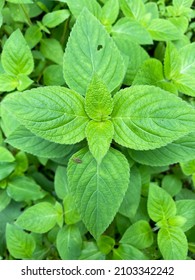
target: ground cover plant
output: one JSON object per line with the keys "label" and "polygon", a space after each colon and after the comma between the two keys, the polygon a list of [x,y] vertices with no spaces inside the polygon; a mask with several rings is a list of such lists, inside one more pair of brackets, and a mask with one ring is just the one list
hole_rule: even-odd
{"label": "ground cover plant", "polygon": [[139,0],[64,0],[58,1],[36,0],[0,0],[0,27],[1,48],[0,81],[0,218],[0,259],[47,259],[142,260],[184,260],[195,259],[195,110],[194,106],[195,88],[195,22],[195,12],[192,0],[155,1]]}

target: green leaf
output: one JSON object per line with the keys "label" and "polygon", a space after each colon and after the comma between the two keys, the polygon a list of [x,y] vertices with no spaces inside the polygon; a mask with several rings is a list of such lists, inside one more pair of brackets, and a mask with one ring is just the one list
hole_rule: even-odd
{"label": "green leaf", "polygon": [[118,16],[119,12],[119,4],[118,0],[108,0],[104,5],[102,8],[101,15],[101,21],[105,26],[110,25],[112,25],[116,20]]}
{"label": "green leaf", "polygon": [[57,64],[62,65],[63,61],[63,50],[61,44],[57,40],[53,38],[48,38],[50,39],[42,39],[41,41],[40,50],[44,57],[56,63]]}
{"label": "green leaf", "polygon": [[120,207],[119,212],[120,213],[125,216],[130,218],[134,217],[138,208],[140,202],[141,194],[141,178],[139,170],[134,166],[132,166],[130,174],[131,174],[130,179],[129,185],[126,193]]}
{"label": "green leaf", "polygon": [[188,176],[193,174],[194,172],[195,174],[195,159],[193,158],[192,160],[183,162],[184,163],[180,163],[181,168],[183,173]]}
{"label": "green leaf", "polygon": [[102,235],[97,241],[98,249],[99,247],[100,251],[106,255],[110,253],[113,248],[115,244],[115,240],[109,236],[105,235]]}
{"label": "green leaf", "polygon": [[39,26],[35,25],[32,25],[26,30],[25,35],[25,39],[31,49],[34,47],[41,41],[42,37],[42,33]]}
{"label": "green leaf", "polygon": [[95,243],[90,241],[88,242],[83,242],[83,250],[81,252],[81,256],[80,254],[79,260],[105,260],[105,254],[104,254],[100,251],[99,250]]}
{"label": "green leaf", "polygon": [[166,80],[163,73],[163,67],[162,63],[159,60],[152,58],[149,59],[144,61],[137,73],[133,82],[133,85],[151,85],[156,86],[173,93],[177,93],[177,89],[175,85]]}
{"label": "green leaf", "polygon": [[194,159],[195,147],[195,133],[190,133],[190,134],[183,137],[171,143],[164,147],[162,147],[158,149],[145,151],[141,151],[129,150],[130,153],[133,159],[138,162],[144,164],[154,166],[163,166],[179,162],[185,162],[183,161]]}
{"label": "green leaf", "polygon": [[64,213],[64,219],[66,224],[69,225],[74,224],[81,220],[81,218],[77,208],[75,204],[75,200],[74,196],[72,192],[69,192],[65,197],[63,201]]}
{"label": "green leaf", "polygon": [[6,42],[3,49],[2,53],[1,58],[2,65],[7,74],[16,75],[21,74],[28,75],[33,71],[34,65],[32,54],[20,30],[18,29],[14,31]]}
{"label": "green leaf", "polygon": [[143,17],[145,13],[145,6],[142,0],[120,0],[120,4],[122,12],[123,12],[126,17],[134,18],[138,20],[141,20]]}
{"label": "green leaf", "polygon": [[11,200],[12,199],[8,196],[6,191],[4,190],[0,190],[0,212],[6,208],[9,204]]}
{"label": "green leaf", "polygon": [[23,91],[29,87],[34,81],[29,78],[28,76],[20,74],[20,76],[19,74],[17,78],[18,82],[17,89],[19,91]]}
{"label": "green leaf", "polygon": [[31,259],[36,246],[35,240],[34,240],[33,236],[25,232],[16,226],[15,225],[7,224],[6,231],[6,239],[7,247],[9,252],[14,258],[19,259]]}
{"label": "green leaf", "polygon": [[147,260],[148,258],[144,253],[133,246],[132,246],[128,244],[120,244],[120,246],[116,249],[113,250],[113,260]]}
{"label": "green leaf", "polygon": [[143,220],[140,220],[129,227],[125,232],[121,240],[120,239],[120,243],[124,244],[128,244],[133,246],[139,249],[144,249],[151,246],[153,242],[153,233],[151,228],[148,222]]}
{"label": "green leaf", "polygon": [[80,255],[81,251],[82,244],[82,240],[80,232],[77,226],[75,225],[69,225],[60,229],[58,233],[56,241],[57,243],[57,249],[62,260],[77,260]]}
{"label": "green leaf", "polygon": [[72,147],[73,146],[54,143],[39,137],[34,134],[27,129],[23,126],[19,126],[14,132],[12,132],[6,140],[6,143],[8,143],[14,147],[18,149],[20,149],[26,152],[37,156],[49,158],[57,158],[62,157],[68,154],[72,148]]}
{"label": "green leaf", "polygon": [[131,85],[139,69],[145,60],[149,59],[149,55],[148,54],[140,45],[129,40],[129,38],[125,39],[120,38],[122,37],[117,36],[113,38],[117,46],[123,55],[129,59],[128,61],[126,74],[123,83],[126,85]]}
{"label": "green leaf", "polygon": [[132,41],[133,42],[140,44],[152,44],[152,39],[148,31],[138,22],[134,19],[126,18],[120,18],[112,28],[111,33],[114,38],[117,37],[119,37],[123,39],[128,39]]}
{"label": "green leaf", "polygon": [[18,81],[16,77],[5,73],[4,74],[0,74],[0,91],[5,92],[13,91],[17,86],[18,85]]}
{"label": "green leaf", "polygon": [[113,137],[114,132],[114,128],[112,122],[108,120],[107,121],[97,122],[92,120],[87,124],[86,129],[86,135],[90,151],[96,160],[100,163],[108,151]]}
{"label": "green leaf", "polygon": [[170,42],[168,42],[167,45],[165,54],[164,65],[164,70],[166,78],[170,80],[177,76],[179,74],[181,66],[181,57],[175,46]]}
{"label": "green leaf", "polygon": [[112,113],[113,107],[113,100],[106,86],[103,82],[99,77],[95,75],[92,79],[87,90],[85,100],[85,109],[87,113],[90,118],[96,121],[102,121],[108,119],[108,116]]}
{"label": "green leaf", "polygon": [[42,20],[43,24],[47,27],[49,28],[53,28],[64,22],[65,20],[69,18],[70,14],[69,10],[63,9],[65,10],[59,10],[55,11],[45,14]]}
{"label": "green leaf", "polygon": [[10,197],[16,201],[28,201],[40,199],[44,197],[45,195],[44,191],[42,191],[41,187],[35,183],[35,181],[30,178],[23,176],[15,176],[8,181],[7,192]]}
{"label": "green leaf", "polygon": [[176,77],[178,78],[174,80],[174,83],[179,91],[190,96],[195,97],[195,80],[194,76],[186,74],[180,74],[180,75]]}
{"label": "green leaf", "polygon": [[179,54],[181,58],[181,68],[180,73],[182,74],[195,75],[195,42],[190,44],[189,44],[185,46],[179,50]]}
{"label": "green leaf", "polygon": [[182,229],[183,231],[187,231],[195,225],[195,200],[191,200],[183,199],[184,200],[180,200],[176,201],[177,215],[179,215],[185,218],[186,218],[186,222],[187,223],[183,224]]}
{"label": "green leaf", "polygon": [[[119,91],[114,97],[114,108],[112,114],[112,119],[115,131],[114,140],[121,145],[134,149],[141,150],[146,150],[158,148],[167,144],[193,131],[194,127],[194,114],[195,112],[193,108],[185,102],[176,96],[159,88],[151,86],[136,86]],[[161,105],[159,110],[159,104]]]}
{"label": "green leaf", "polygon": [[170,175],[165,175],[162,180],[162,188],[166,190],[171,196],[174,196],[180,192],[182,188],[182,184],[181,180],[174,175],[172,174],[168,174]]}
{"label": "green leaf", "polygon": [[173,0],[173,5],[179,8],[182,6],[189,8],[190,8],[193,2],[193,0]]}
{"label": "green leaf", "polygon": [[178,227],[168,227],[166,228],[161,228],[159,232],[158,233],[158,245],[161,252],[165,260],[186,260],[187,256],[188,246],[186,237],[182,230]]}
{"label": "green leaf", "polygon": [[148,213],[150,217],[153,221],[157,222],[161,220],[166,220],[176,214],[176,206],[174,201],[170,195],[163,189],[153,184],[151,184],[149,188],[148,203],[147,208],[148,206]]}
{"label": "green leaf", "polygon": [[16,224],[23,228],[24,229],[37,233],[43,233],[47,232],[54,227],[57,221],[57,218],[58,214],[54,207],[55,206],[50,203],[46,202],[40,202],[30,207],[23,212],[18,218],[16,222]]}
{"label": "green leaf", "polygon": [[62,144],[72,144],[81,141],[85,136],[85,128],[88,118],[84,109],[84,98],[78,94],[66,88],[58,87],[44,87],[42,88],[34,89],[24,92],[23,94],[15,93],[5,98],[3,102],[5,106],[9,107],[9,109],[13,111],[19,121],[34,134],[40,137],[50,141]]}
{"label": "green leaf", "polygon": [[50,65],[44,69],[43,76],[44,85],[48,86],[55,85],[60,86],[65,84],[65,81],[63,75],[63,70],[61,65]]}
{"label": "green leaf", "polygon": [[0,146],[0,162],[11,162],[15,161],[15,159],[11,152],[7,149],[4,147]]}
{"label": "green leaf", "polygon": [[181,36],[178,29],[168,20],[166,19],[153,19],[147,28],[147,29],[151,36],[153,40],[162,41],[167,41],[176,40],[180,38]]}
{"label": "green leaf", "polygon": [[0,181],[4,179],[8,176],[14,171],[15,167],[15,162],[0,162]]}
{"label": "green leaf", "polygon": [[[117,88],[122,82],[125,73],[124,64],[121,56],[113,41],[100,23],[88,10],[84,9],[78,18],[76,23],[73,28],[69,38],[65,52],[63,64],[64,68],[64,77],[66,82],[71,89],[73,89],[83,95],[85,95],[88,86],[93,75],[97,74],[107,86],[109,91],[110,92]],[[82,44],[78,43],[82,41]]]}
{"label": "green leaf", "polygon": [[55,191],[59,199],[64,199],[64,197],[70,193],[70,191],[67,180],[67,172],[66,168],[62,166],[58,166],[55,173],[54,183]]}
{"label": "green leaf", "polygon": [[98,164],[86,147],[72,156],[78,158],[82,161],[79,165],[71,160],[70,161],[68,167],[68,180],[77,204],[78,210],[81,215],[81,217],[87,228],[96,239],[101,235],[112,221],[115,215],[118,210],[127,189],[129,181],[129,166],[125,157],[118,151],[111,148],[103,159],[100,164]]}
{"label": "green leaf", "polygon": [[101,7],[97,1],[95,0],[80,0],[78,1],[66,0],[66,2],[72,14],[77,18],[80,14],[83,9],[86,8],[95,16],[98,18],[100,17],[101,13]]}

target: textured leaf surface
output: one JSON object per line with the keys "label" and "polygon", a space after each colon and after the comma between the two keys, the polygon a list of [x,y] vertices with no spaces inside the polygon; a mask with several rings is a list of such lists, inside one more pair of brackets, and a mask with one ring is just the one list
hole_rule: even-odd
{"label": "textured leaf surface", "polygon": [[5,44],[3,50],[1,57],[2,65],[5,71],[9,74],[17,75],[18,74],[22,74],[29,75],[33,70],[34,64],[32,54],[29,47],[26,42],[20,30],[18,29],[14,32],[13,32]]}
{"label": "textured leaf surface", "polygon": [[129,227],[125,232],[121,240],[120,239],[120,243],[127,244],[134,246],[139,249],[144,249],[152,245],[153,241],[153,233],[151,228],[148,222],[143,220],[140,220]]}
{"label": "textured leaf surface", "polygon": [[133,19],[127,18],[122,18],[117,21],[117,22],[113,27],[111,32],[113,36],[114,37],[129,38],[130,40],[139,44],[152,44],[152,39],[149,33],[140,23]]}
{"label": "textured leaf surface", "polygon": [[66,4],[67,3],[70,10],[73,15],[77,18],[83,9],[83,8],[87,8],[90,12],[98,18],[100,16],[101,12],[101,8],[99,4],[98,4],[96,0],[80,0],[78,1],[66,0]]}
{"label": "textured leaf surface", "polygon": [[6,140],[7,143],[18,149],[22,150],[26,152],[40,157],[53,158],[59,158],[64,156],[68,154],[72,148],[72,146],[70,145],[65,145],[51,142],[42,138],[37,136],[23,126],[19,126]]}
{"label": "textured leaf surface", "polygon": [[48,13],[44,16],[42,20],[43,24],[49,28],[53,28],[55,27],[66,20],[70,15],[69,11],[64,9],[65,10],[60,10],[54,11],[50,13]]}
{"label": "textured leaf surface", "polygon": [[[73,89],[83,95],[85,95],[88,86],[93,75],[98,74],[100,78],[104,81],[110,92],[119,86],[123,79],[125,72],[123,61],[121,56],[113,41],[100,23],[88,10],[84,9],[78,18],[78,19],[72,30],[65,52],[63,65],[64,67],[64,77],[66,82],[71,89]],[[82,42],[82,44],[78,44],[78,42]]]}
{"label": "textured leaf surface", "polygon": [[161,228],[159,232],[158,233],[158,245],[161,252],[165,260],[186,260],[187,256],[188,246],[187,240],[185,235],[181,228],[177,227],[171,227],[167,228]]}
{"label": "textured leaf surface", "polygon": [[131,155],[134,160],[139,162],[140,163],[152,166],[163,166],[179,162],[182,162],[194,159],[195,149],[195,133],[190,133],[190,134],[183,137],[167,145],[167,146],[152,150],[144,151],[129,150]]}
{"label": "textured leaf surface", "polygon": [[94,157],[98,162],[102,162],[101,161],[108,151],[113,137],[114,132],[114,128],[112,122],[108,120],[103,122],[97,122],[92,120],[87,124],[86,131],[86,135],[90,151]]}
{"label": "textured leaf surface", "polygon": [[176,214],[176,206],[174,201],[170,195],[163,189],[155,185],[150,185],[149,189],[148,204],[148,213],[150,217],[153,221],[157,222],[161,220],[166,220]]}
{"label": "textured leaf surface", "polygon": [[85,109],[87,113],[90,118],[95,120],[100,121],[104,120],[108,118],[108,115],[110,115],[113,109],[113,101],[111,95],[108,90],[106,86],[98,76],[93,76],[92,80],[90,83],[86,93],[85,102]]}
{"label": "textured leaf surface", "polygon": [[6,231],[6,237],[7,247],[10,253],[14,258],[19,259],[27,259],[31,258],[36,246],[36,245],[35,241],[31,235],[23,231],[15,225],[7,224]]}
{"label": "textured leaf surface", "polygon": [[115,131],[114,140],[118,143],[126,147],[139,150],[146,150],[158,148],[167,144],[193,131],[195,127],[194,119],[195,111],[192,107],[173,94],[152,86],[137,86],[119,91],[114,97],[114,108],[112,114],[112,119]]}
{"label": "textured leaf surface", "polygon": [[181,215],[182,217],[186,218],[186,222],[182,227],[183,230],[186,231],[193,227],[195,224],[195,200],[191,200],[184,199],[176,201],[177,215]]}
{"label": "textured leaf surface", "polygon": [[18,120],[28,129],[33,133],[47,140],[62,144],[72,144],[81,141],[85,136],[85,128],[88,118],[84,109],[84,99],[78,94],[66,88],[58,87],[43,87],[45,88],[33,89],[22,94],[16,93],[11,95],[4,100],[4,105],[8,106],[15,114]]}
{"label": "textured leaf surface", "polygon": [[54,227],[57,222],[57,212],[53,205],[51,203],[45,202],[40,202],[35,205],[30,207],[23,212],[18,218],[16,222],[16,224],[23,228],[24,229],[37,233],[43,233],[47,232]]}
{"label": "textured leaf surface", "polygon": [[164,67],[165,75],[167,79],[171,79],[175,77],[179,74],[181,67],[181,57],[180,53],[179,53],[174,45],[170,42],[168,42],[167,45],[165,54]]}
{"label": "textured leaf surface", "polygon": [[62,260],[77,260],[81,252],[82,242],[82,238],[79,229],[76,225],[67,225],[69,226],[65,226],[59,230],[56,241],[57,243],[57,249]]}
{"label": "textured leaf surface", "polygon": [[0,91],[5,92],[3,91],[7,92],[12,91],[17,87],[18,83],[18,81],[16,77],[5,73],[0,75]]}
{"label": "textured leaf surface", "polygon": [[99,165],[87,148],[84,148],[75,154],[73,157],[79,158],[82,162],[79,164],[72,161],[69,162],[68,171],[68,175],[69,183],[75,198],[78,208],[78,210],[87,228],[95,238],[98,238],[106,229],[113,219],[121,203],[127,189],[129,181],[129,166],[127,160],[120,152],[111,148]]}

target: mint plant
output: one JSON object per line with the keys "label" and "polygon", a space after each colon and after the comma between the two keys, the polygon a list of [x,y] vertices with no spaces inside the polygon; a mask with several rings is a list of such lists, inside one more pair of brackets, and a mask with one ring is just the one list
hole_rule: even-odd
{"label": "mint plant", "polygon": [[[30,5],[45,12],[41,20],[26,28],[25,37],[17,27],[6,40],[1,55],[2,72],[0,76],[0,90],[3,95],[1,106],[1,127],[3,134],[0,149],[0,185],[2,189],[0,196],[0,218],[6,216],[6,212],[16,208],[16,215],[5,221],[2,231],[5,235],[7,248],[12,257],[18,259],[40,259],[45,258],[80,259],[187,259],[193,252],[194,241],[190,234],[194,232],[195,220],[195,202],[192,189],[181,187],[185,184],[194,184],[194,171],[193,166],[195,155],[195,121],[193,76],[194,72],[194,44],[185,33],[190,31],[190,22],[194,15],[194,11],[191,7],[192,1],[173,1],[172,5],[166,6],[162,0],[157,3],[146,1],[111,0],[105,1],[72,1],[66,0],[46,6],[45,0],[40,4],[16,1],[15,5],[25,8],[25,22],[31,22]],[[156,45],[156,57],[150,57],[148,45]],[[22,158],[22,166],[19,168],[16,162],[18,153]],[[6,26],[6,9],[11,9],[13,4],[4,7],[5,24]],[[58,37],[63,24],[65,30],[60,41]],[[49,245],[43,248],[42,240]],[[54,253],[50,256],[54,244]],[[69,23],[70,31],[66,30]],[[180,27],[185,22],[185,28]],[[23,204],[24,210],[20,213]]]}

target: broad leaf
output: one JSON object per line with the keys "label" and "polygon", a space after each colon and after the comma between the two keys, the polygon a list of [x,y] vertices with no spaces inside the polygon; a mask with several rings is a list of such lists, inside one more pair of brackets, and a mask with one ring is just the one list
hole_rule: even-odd
{"label": "broad leaf", "polygon": [[101,7],[97,1],[98,0],[80,0],[78,1],[66,0],[66,4],[67,3],[70,10],[73,15],[77,18],[83,9],[83,8],[87,8],[92,14],[98,18],[101,14]]}
{"label": "broad leaf", "polygon": [[15,162],[0,162],[0,181],[4,179],[8,176],[14,171],[16,164]]}
{"label": "broad leaf", "polygon": [[76,224],[79,220],[80,222],[81,218],[76,205],[75,204],[75,200],[74,196],[72,192],[69,192],[65,197],[63,201],[64,215],[64,220],[67,225],[69,225]]}
{"label": "broad leaf", "polygon": [[6,231],[6,241],[8,250],[13,257],[17,259],[31,259],[36,246],[35,240],[34,240],[33,236],[25,232],[16,226],[15,225],[7,224]]}
{"label": "broad leaf", "polygon": [[[104,81],[110,92],[117,88],[121,83],[124,77],[125,71],[123,61],[121,56],[113,41],[100,23],[88,10],[84,9],[78,18],[76,23],[73,28],[69,38],[65,52],[63,65],[64,67],[64,77],[66,82],[71,89],[73,89],[83,95],[85,95],[88,86],[93,75],[96,74]],[[82,42],[82,44],[78,44],[78,42]]]}
{"label": "broad leaf", "polygon": [[59,230],[56,241],[57,245],[57,249],[62,260],[77,260],[81,252],[82,244],[82,240],[80,232],[77,226],[75,225],[67,225],[69,226],[65,226]]}
{"label": "broad leaf", "polygon": [[54,85],[60,86],[65,84],[65,79],[64,81],[62,66],[60,65],[50,65],[44,69],[43,75],[44,85],[45,85],[49,86]]}
{"label": "broad leaf", "polygon": [[113,250],[113,260],[147,260],[148,258],[144,253],[133,246],[128,244],[120,244],[120,246],[116,249]]}
{"label": "broad leaf", "polygon": [[152,44],[152,39],[149,33],[140,23],[133,19],[127,18],[120,18],[112,28],[111,33],[114,38],[117,37],[119,37],[123,39],[128,39],[139,44]]}
{"label": "broad leaf", "polygon": [[141,196],[141,178],[139,170],[134,166],[131,169],[131,173],[129,185],[126,193],[122,203],[120,207],[119,212],[123,215],[130,218],[133,218],[135,215],[139,205]]}
{"label": "broad leaf", "polygon": [[36,184],[36,182],[29,178],[24,176],[16,176],[12,178],[8,181],[7,190],[7,192],[10,197],[16,201],[28,201],[40,199],[44,197],[45,196],[45,192],[43,191],[42,190],[40,186]]}
{"label": "broad leaf", "polygon": [[167,41],[176,40],[180,38],[181,36],[179,31],[169,20],[163,19],[153,19],[150,24],[147,28],[148,32],[149,32],[153,40],[162,41]]}
{"label": "broad leaf", "polygon": [[113,137],[114,131],[113,125],[111,121],[107,120],[108,121],[97,122],[92,120],[87,124],[86,131],[86,135],[90,151],[96,160],[100,163],[101,161],[108,151]]}
{"label": "broad leaf", "polygon": [[40,157],[53,158],[58,158],[62,157],[66,155],[71,151],[72,147],[71,145],[67,145],[55,143],[49,141],[37,136],[31,132],[23,126],[19,126],[14,132],[10,134],[10,135],[6,140],[7,143],[18,149],[20,149],[26,152]]}
{"label": "broad leaf", "polygon": [[42,33],[39,26],[37,25],[32,25],[26,30],[25,35],[25,39],[31,49],[34,47],[41,41],[42,37]]}
{"label": "broad leaf", "polygon": [[145,6],[142,0],[119,0],[120,2],[121,9],[125,16],[127,17],[134,18],[138,20],[142,19],[145,13]]}
{"label": "broad leaf", "polygon": [[14,32],[13,32],[5,44],[3,50],[1,57],[2,65],[5,71],[9,74],[14,75],[23,74],[28,75],[33,71],[34,65],[32,54],[29,47],[26,42],[20,30],[18,29]]}
{"label": "broad leaf", "polygon": [[167,45],[165,54],[164,65],[164,70],[166,78],[170,80],[175,78],[179,74],[181,66],[181,57],[180,53],[179,53],[174,45],[170,42],[168,42]]}
{"label": "broad leaf", "polygon": [[118,151],[111,148],[103,159],[99,165],[87,148],[83,148],[72,157],[79,159],[81,163],[74,162],[70,160],[68,168],[68,175],[69,183],[76,201],[79,212],[87,228],[96,239],[101,235],[112,221],[115,215],[118,210],[127,189],[129,181],[129,166],[125,157]]}
{"label": "broad leaf", "polygon": [[151,246],[153,242],[153,233],[151,228],[148,222],[143,220],[140,220],[129,227],[125,232],[121,240],[120,239],[120,243],[124,244],[128,244],[133,246],[139,249],[144,249]]}
{"label": "broad leaf", "polygon": [[181,71],[179,71],[183,74],[195,75],[195,43],[190,43],[192,44],[187,45],[180,50],[179,54],[181,58]]}
{"label": "broad leaf", "polygon": [[189,8],[190,8],[193,2],[193,0],[173,0],[173,5],[179,8],[181,8],[183,6]]}
{"label": "broad leaf", "polygon": [[108,0],[106,2],[102,8],[101,15],[101,22],[106,26],[112,25],[116,20],[118,16],[119,12],[119,1],[117,0]]}
{"label": "broad leaf", "polygon": [[66,168],[62,166],[58,166],[55,173],[54,183],[55,191],[59,199],[64,199],[64,197],[70,193],[70,191],[67,180],[67,172]]}
{"label": "broad leaf", "polygon": [[40,50],[44,57],[60,65],[62,65],[63,61],[63,50],[61,44],[57,40],[53,38],[48,38],[50,39],[42,39],[41,41]]}
{"label": "broad leaf", "polygon": [[186,218],[186,223],[182,226],[182,230],[186,231],[193,227],[195,224],[195,200],[191,199],[192,200],[182,199],[184,200],[180,200],[176,201],[177,215],[181,215],[182,217]]}
{"label": "broad leaf", "polygon": [[57,26],[66,20],[70,15],[69,11],[64,9],[65,10],[60,10],[54,11],[50,13],[48,13],[43,17],[42,21],[45,26],[49,28],[53,28]]}
{"label": "broad leaf", "polygon": [[158,233],[158,245],[161,252],[165,260],[186,260],[187,257],[188,245],[186,237],[181,228],[177,227],[168,227],[166,228],[161,228],[159,232]]}
{"label": "broad leaf", "polygon": [[162,180],[162,188],[168,192],[171,196],[174,196],[180,192],[182,188],[182,181],[176,176],[172,174],[167,174],[169,175],[165,175]]}
{"label": "broad leaf", "polygon": [[6,208],[9,204],[10,203],[11,199],[8,195],[6,191],[7,190],[0,190],[0,212]]}
{"label": "broad leaf", "polygon": [[118,143],[126,147],[139,150],[146,150],[158,148],[167,144],[187,134],[193,130],[195,126],[194,120],[195,110],[185,102],[176,96],[168,92],[152,86],[136,86],[119,91],[114,97],[114,108],[112,114],[112,120],[114,125],[115,133],[113,138]]}
{"label": "broad leaf", "polygon": [[113,107],[113,100],[106,86],[98,76],[93,76],[86,93],[85,102],[85,109],[87,113],[90,118],[96,121],[102,121],[108,119],[108,116],[112,113]]}
{"label": "broad leaf", "polygon": [[195,95],[195,80],[194,75],[182,74],[181,74],[177,77],[178,78],[174,80],[174,83],[179,91],[190,96],[194,97]]}
{"label": "broad leaf", "polygon": [[144,151],[129,150],[129,151],[131,155],[134,160],[139,162],[140,163],[153,166],[163,166],[179,162],[182,162],[194,159],[195,147],[195,133],[190,133],[190,134],[183,137],[171,143],[164,147],[159,148],[159,149]]}
{"label": "broad leaf", "polygon": [[45,202],[40,202],[35,205],[30,207],[23,212],[18,218],[16,222],[16,224],[23,228],[24,229],[37,233],[43,233],[47,232],[54,227],[57,222],[58,214],[55,208],[51,203]]}
{"label": "broad leaf", "polygon": [[100,251],[106,255],[110,253],[113,248],[115,244],[115,240],[109,236],[105,235],[102,235],[97,241],[98,249],[99,247]]}
{"label": "broad leaf", "polygon": [[0,146],[0,162],[14,162],[15,160],[14,156],[12,154],[9,150],[2,146]]}
{"label": "broad leaf", "polygon": [[18,85],[18,81],[16,77],[15,76],[4,73],[5,74],[0,74],[0,91],[2,92],[6,92],[13,91]]}
{"label": "broad leaf", "polygon": [[166,220],[176,214],[176,206],[174,201],[170,195],[163,189],[153,184],[151,184],[149,188],[148,203],[148,213],[150,217],[153,221],[157,222],[161,220]]}
{"label": "broad leaf", "polygon": [[100,251],[99,250],[97,246],[94,242],[88,241],[90,242],[83,242],[83,250],[81,252],[81,256],[80,254],[79,260],[105,260],[105,254],[104,254]]}
{"label": "broad leaf", "polygon": [[43,87],[45,88],[34,89],[24,92],[23,94],[15,93],[4,99],[4,106],[9,107],[9,109],[13,111],[18,120],[29,130],[36,135],[51,141],[62,144],[72,144],[81,141],[85,136],[85,128],[88,118],[84,109],[84,99],[78,94],[66,88],[58,87]]}

